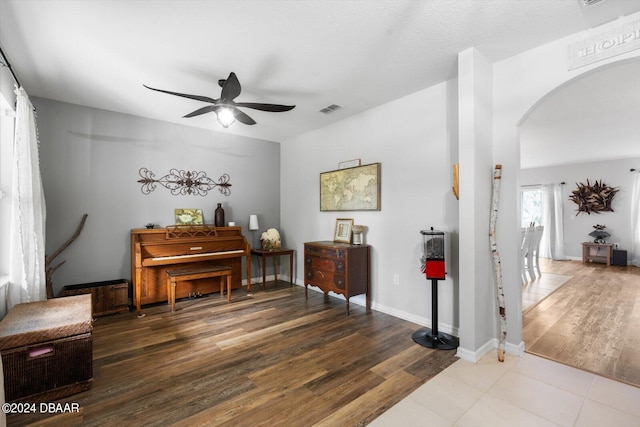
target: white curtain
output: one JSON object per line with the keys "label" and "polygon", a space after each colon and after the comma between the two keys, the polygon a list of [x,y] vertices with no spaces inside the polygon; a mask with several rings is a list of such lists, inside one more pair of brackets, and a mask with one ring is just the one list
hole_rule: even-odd
{"label": "white curtain", "polygon": [[631,228],[632,236],[631,263],[632,265],[640,267],[640,171],[635,171],[635,177],[632,191],[631,202]]}
{"label": "white curtain", "polygon": [[39,165],[38,140],[34,109],[25,91],[21,88],[16,90],[17,99],[16,104],[15,134],[14,138],[11,213],[9,284],[5,311],[2,316],[13,306],[19,303],[46,300],[45,250],[45,204]]}
{"label": "white curtain", "polygon": [[567,260],[564,250],[563,209],[562,188],[560,184],[545,184],[541,186],[543,195],[541,222],[544,229],[540,246],[540,257],[549,258],[556,260]]}

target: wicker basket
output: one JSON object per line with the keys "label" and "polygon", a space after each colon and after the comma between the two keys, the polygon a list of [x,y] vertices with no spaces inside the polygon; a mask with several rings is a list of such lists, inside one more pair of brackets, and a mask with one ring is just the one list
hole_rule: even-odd
{"label": "wicker basket", "polygon": [[55,400],[88,389],[92,378],[92,334],[91,295],[86,294],[15,305],[0,323],[0,349],[3,365],[5,388],[5,401],[10,402],[41,402]]}

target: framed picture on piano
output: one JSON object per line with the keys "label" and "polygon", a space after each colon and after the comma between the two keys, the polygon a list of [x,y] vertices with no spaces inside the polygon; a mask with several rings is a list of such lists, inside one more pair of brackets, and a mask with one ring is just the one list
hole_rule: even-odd
{"label": "framed picture on piano", "polygon": [[182,208],[184,209],[175,209],[175,225],[201,225],[204,223],[203,218],[203,213],[202,209]]}

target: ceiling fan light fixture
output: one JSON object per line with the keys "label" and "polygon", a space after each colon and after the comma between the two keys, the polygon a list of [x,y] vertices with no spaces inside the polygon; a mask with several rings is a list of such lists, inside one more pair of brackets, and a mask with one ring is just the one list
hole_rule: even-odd
{"label": "ceiling fan light fixture", "polygon": [[217,113],[217,119],[220,124],[225,128],[226,128],[235,122],[235,116],[231,108],[225,107],[224,108],[220,108],[216,113]]}

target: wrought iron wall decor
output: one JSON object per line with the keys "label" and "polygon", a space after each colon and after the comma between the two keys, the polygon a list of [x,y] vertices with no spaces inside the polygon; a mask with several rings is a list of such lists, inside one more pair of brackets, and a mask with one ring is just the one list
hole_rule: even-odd
{"label": "wrought iron wall decor", "polygon": [[206,173],[202,171],[188,171],[175,169],[171,169],[169,173],[155,180],[155,173],[144,167],[139,170],[139,174],[143,178],[136,181],[142,184],[141,190],[143,194],[147,195],[154,191],[158,183],[171,191],[172,195],[195,195],[206,196],[209,191],[217,187],[221,194],[228,196],[230,195],[230,178],[228,174],[224,174],[216,181],[206,176]]}
{"label": "wrought iron wall decor", "polygon": [[584,212],[590,215],[592,213],[599,213],[608,211],[613,212],[612,205],[612,201],[615,195],[619,190],[605,184],[602,180],[598,181],[596,180],[592,186],[587,178],[587,184],[577,183],[577,189],[573,191],[569,199],[578,205],[577,214]]}

